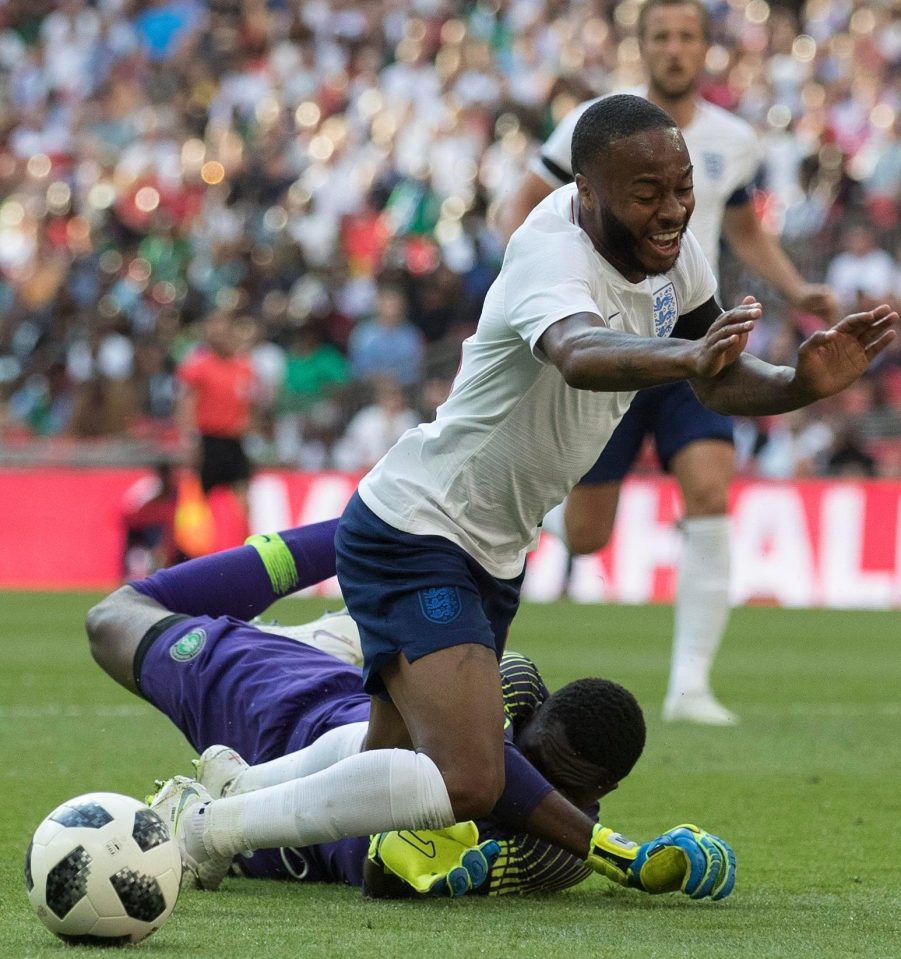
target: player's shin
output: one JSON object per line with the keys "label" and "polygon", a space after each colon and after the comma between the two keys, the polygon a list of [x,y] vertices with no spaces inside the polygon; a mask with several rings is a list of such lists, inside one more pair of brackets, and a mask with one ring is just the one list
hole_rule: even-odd
{"label": "player's shin", "polygon": [[215,801],[206,806],[200,833],[204,849],[217,855],[234,855],[243,850],[287,846],[305,846],[352,836],[362,836],[390,830],[443,828],[455,822],[446,786],[438,768],[425,754],[406,750],[376,750],[351,757],[306,778]]}

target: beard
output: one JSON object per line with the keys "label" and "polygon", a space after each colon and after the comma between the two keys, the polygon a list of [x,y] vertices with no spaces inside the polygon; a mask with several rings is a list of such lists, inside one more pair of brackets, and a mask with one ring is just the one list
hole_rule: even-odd
{"label": "beard", "polygon": [[[639,241],[628,227],[609,210],[602,207],[600,220],[607,249],[615,252],[617,262],[613,264],[623,273],[640,272],[648,276],[659,275],[661,271],[655,266],[648,264],[641,259],[639,252]],[[666,269],[672,269],[681,254],[681,243],[676,257]],[[680,232],[680,238],[684,236],[688,223],[687,219]]]}

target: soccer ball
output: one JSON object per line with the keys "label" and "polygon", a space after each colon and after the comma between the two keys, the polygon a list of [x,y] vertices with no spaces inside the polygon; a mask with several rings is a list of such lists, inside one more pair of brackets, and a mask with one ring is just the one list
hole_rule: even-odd
{"label": "soccer ball", "polygon": [[56,808],[38,827],[25,855],[25,882],[30,901],[41,921],[65,942],[104,945],[138,943],[164,924],[173,910],[180,888],[182,868],[178,847],[160,816],[143,803],[122,794],[95,792],[76,797]]}

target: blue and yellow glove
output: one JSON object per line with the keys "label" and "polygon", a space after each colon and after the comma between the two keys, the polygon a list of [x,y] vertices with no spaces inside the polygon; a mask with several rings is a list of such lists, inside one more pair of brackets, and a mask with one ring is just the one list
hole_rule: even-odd
{"label": "blue and yellow glove", "polygon": [[480,844],[478,830],[474,822],[468,821],[441,830],[403,831],[385,832],[372,837],[367,858],[387,873],[397,877],[420,894],[459,897],[483,884],[500,852],[500,845],[493,839]]}
{"label": "blue and yellow glove", "polygon": [[694,899],[708,898],[719,900],[728,896],[734,888],[736,864],[734,852],[727,842],[691,824],[680,825],[641,845],[631,842],[609,828],[597,824],[594,829],[586,863],[592,868],[618,884],[653,893],[680,891]]}

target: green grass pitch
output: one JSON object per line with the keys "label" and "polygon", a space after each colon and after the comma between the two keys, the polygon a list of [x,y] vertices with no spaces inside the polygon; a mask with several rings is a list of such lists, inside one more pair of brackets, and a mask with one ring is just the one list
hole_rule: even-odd
{"label": "green grass pitch", "polygon": [[[516,622],[510,646],[533,656],[552,688],[580,675],[608,675],[631,688],[646,708],[649,743],[637,770],[603,805],[602,820],[634,838],[645,839],[682,821],[696,821],[733,842],[739,862],[737,890],[725,903],[695,903],[676,895],[649,897],[595,879],[568,893],[536,898],[390,903],[363,902],[356,889],[229,879],[219,893],[184,892],[168,925],[136,949],[148,957],[348,957],[568,957],[627,956],[631,959],[818,957],[897,957],[901,952],[901,766],[901,616],[897,613],[854,613],[737,609],[715,675],[717,692],[745,719],[741,727],[726,730],[665,726],[657,718],[669,660],[670,609],[558,605],[524,607]],[[82,594],[2,593],[0,625],[0,958],[43,959],[68,952],[32,915],[24,892],[22,866],[25,847],[36,824],[59,802],[86,791],[109,790],[143,796],[155,777],[190,771],[191,752],[178,732],[148,706],[119,689],[91,663],[80,624],[92,597]],[[319,614],[323,602],[284,602],[276,613],[287,623]]]}

